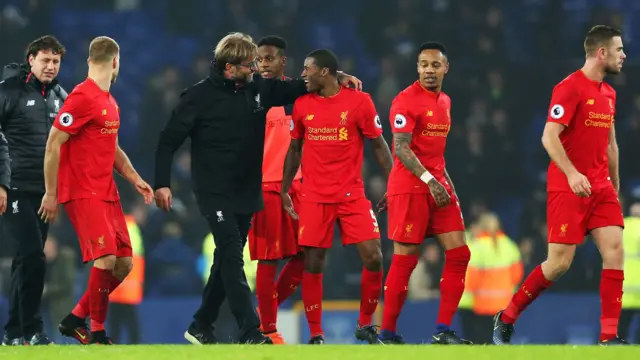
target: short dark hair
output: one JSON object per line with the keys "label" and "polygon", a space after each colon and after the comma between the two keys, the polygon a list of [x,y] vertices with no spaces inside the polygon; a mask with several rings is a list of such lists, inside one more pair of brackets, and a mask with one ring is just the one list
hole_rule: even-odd
{"label": "short dark hair", "polygon": [[584,42],[584,47],[586,55],[592,55],[597,49],[606,45],[614,37],[618,36],[622,36],[622,32],[618,29],[616,29],[606,25],[596,25],[591,28],[588,32]]}
{"label": "short dark hair", "polygon": [[51,51],[55,55],[60,55],[62,59],[65,55],[66,49],[62,44],[57,38],[52,35],[46,35],[32,41],[27,47],[25,57],[27,62],[30,56],[36,56],[41,51]]}
{"label": "short dark hair", "polygon": [[444,56],[448,58],[448,55],[445,47],[442,43],[434,41],[427,41],[429,42],[424,42],[420,47],[417,53],[418,56],[421,53],[426,50],[436,50],[440,51],[443,55]]}
{"label": "short dark hair", "polygon": [[336,75],[338,70],[339,65],[339,61],[337,57],[331,50],[327,49],[319,49],[313,51],[307,55],[307,58],[313,58],[317,67],[322,68],[327,68],[332,75]]}
{"label": "short dark hair", "polygon": [[287,47],[287,43],[286,42],[283,38],[278,36],[272,35],[273,36],[268,36],[261,38],[257,44],[258,47],[265,46],[272,46],[278,49],[281,55],[283,54]]}

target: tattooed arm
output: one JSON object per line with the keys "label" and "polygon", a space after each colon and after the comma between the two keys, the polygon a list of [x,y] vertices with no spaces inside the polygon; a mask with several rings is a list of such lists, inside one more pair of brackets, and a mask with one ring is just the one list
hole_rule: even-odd
{"label": "tattooed arm", "polygon": [[391,152],[387,143],[382,135],[372,140],[373,152],[375,157],[378,164],[381,168],[386,179],[388,179],[390,173],[393,166],[393,158]]}
{"label": "tattooed arm", "polygon": [[432,195],[435,200],[438,207],[446,206],[450,201],[450,197],[447,191],[427,170],[422,164],[410,147],[412,137],[412,133],[394,133],[394,149],[396,156],[407,169],[426,183],[429,188]]}
{"label": "tattooed arm", "polygon": [[292,201],[289,194],[293,181],[301,163],[302,147],[303,143],[303,139],[296,139],[292,138],[290,144],[289,149],[285,158],[281,191],[281,195],[284,209],[295,219],[299,219],[293,208]]}

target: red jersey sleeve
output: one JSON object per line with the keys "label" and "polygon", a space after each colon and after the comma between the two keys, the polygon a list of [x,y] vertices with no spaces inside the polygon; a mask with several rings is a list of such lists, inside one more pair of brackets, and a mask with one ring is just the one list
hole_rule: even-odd
{"label": "red jersey sleeve", "polygon": [[575,88],[573,82],[565,80],[557,85],[556,86],[553,91],[548,115],[547,122],[553,122],[569,126],[576,112],[580,100]]}
{"label": "red jersey sleeve", "polygon": [[53,125],[60,130],[75,136],[83,126],[91,120],[93,111],[93,103],[86,95],[81,92],[72,92],[64,102],[55,120]]}
{"label": "red jersey sleeve", "polygon": [[369,94],[363,93],[363,99],[360,105],[358,121],[358,125],[362,132],[365,137],[370,139],[374,139],[382,135],[382,125],[378,114],[374,104]]}
{"label": "red jersey sleeve", "polygon": [[294,104],[291,119],[290,130],[291,138],[296,139],[304,139],[305,130],[303,124],[303,119],[304,115],[301,109],[301,104],[300,100],[296,100]]}
{"label": "red jersey sleeve", "polygon": [[402,99],[397,97],[393,102],[390,111],[390,115],[391,127],[392,133],[413,133],[416,123],[415,119],[410,113],[407,104]]}

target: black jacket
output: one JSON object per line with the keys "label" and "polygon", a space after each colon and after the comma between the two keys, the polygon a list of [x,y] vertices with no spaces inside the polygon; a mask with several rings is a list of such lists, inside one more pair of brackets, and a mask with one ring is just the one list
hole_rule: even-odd
{"label": "black jacket", "polygon": [[[66,92],[59,86],[55,80],[50,84],[44,85],[31,74],[27,65],[9,64],[4,68],[0,85],[0,185],[16,190],[39,193],[44,193],[44,155],[49,132],[57,114],[67,96]],[[6,138],[6,142],[2,142],[2,138]]]}
{"label": "black jacket", "polygon": [[300,96],[306,93],[306,87],[303,80],[291,80],[287,81],[261,78],[256,74],[253,81],[242,88],[236,88],[236,84],[213,70],[211,75],[183,92],[179,103],[165,128],[161,133],[155,159],[155,188],[169,187],[173,155],[187,137],[191,137],[191,154],[192,184],[201,211],[205,214],[224,210],[247,214],[261,210],[263,206],[261,187],[266,115],[270,107],[292,104]]}

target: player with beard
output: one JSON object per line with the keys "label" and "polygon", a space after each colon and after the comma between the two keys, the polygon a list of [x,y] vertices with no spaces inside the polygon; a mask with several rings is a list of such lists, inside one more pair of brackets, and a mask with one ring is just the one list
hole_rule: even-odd
{"label": "player with beard", "polygon": [[[97,37],[90,43],[88,63],[89,67],[88,78],[74,88],[65,102],[53,125],[47,142],[44,169],[46,191],[39,212],[45,223],[52,223],[55,219],[59,204],[63,204],[78,237],[84,263],[93,262],[87,290],[71,313],[58,325],[62,335],[74,338],[82,343],[105,344],[112,344],[104,329],[110,293],[125,279],[132,267],[132,250],[126,222],[119,199],[119,195],[113,176],[113,169],[129,181],[142,196],[148,205],[153,201],[153,190],[136,172],[127,156],[117,143],[117,137],[120,125],[120,110],[110,91],[111,85],[116,81],[120,65],[120,48],[113,39],[106,37]],[[86,317],[90,318],[90,336],[85,321]]]}
{"label": "player with beard", "polygon": [[393,101],[390,116],[394,142],[395,163],[388,182],[388,236],[394,243],[394,254],[385,285],[385,302],[380,337],[381,342],[392,344],[405,343],[396,330],[397,320],[407,295],[409,279],[418,262],[420,247],[426,237],[435,237],[445,252],[445,262],[440,283],[440,305],[437,318],[436,328],[431,337],[431,342],[437,344],[471,344],[468,340],[461,339],[450,327],[464,290],[464,281],[471,254],[465,240],[465,227],[458,199],[451,180],[446,170],[444,155],[447,136],[451,127],[451,99],[442,90],[443,80],[449,69],[448,55],[443,45],[436,42],[427,42],[421,46],[417,54],[417,68],[419,79],[399,94]]}
{"label": "player with beard", "polygon": [[623,271],[624,253],[622,243],[623,216],[618,194],[620,188],[618,154],[614,123],[616,92],[604,79],[606,75],[620,73],[625,56],[620,30],[599,24],[589,31],[584,42],[586,60],[583,67],[560,82],[553,90],[547,121],[542,138],[543,146],[551,158],[547,178],[547,202],[548,256],[546,261],[532,271],[512,299],[507,308],[496,315],[494,322],[493,343],[499,345],[510,343],[516,321],[521,313],[546,289],[562,276],[570,267],[578,245],[582,243],[586,234],[591,234],[602,256],[603,264],[600,287],[601,317],[600,345],[620,345],[628,343],[617,336],[619,316],[621,312],[624,275]]}
{"label": "player with beard", "polygon": [[[248,240],[250,249],[251,259],[258,262],[256,278],[256,295],[263,334],[270,337],[275,344],[285,344],[284,340],[276,328],[278,307],[293,293],[301,282],[304,265],[303,255],[297,245],[298,221],[291,218],[283,209],[280,192],[284,161],[290,142],[290,124],[293,105],[273,107],[267,112],[267,119],[263,160],[262,192],[266,208],[254,214]],[[259,40],[257,62],[259,74],[266,79],[276,78],[286,80],[284,76],[286,41],[278,36],[269,36]],[[289,194],[294,201],[297,209],[301,174],[299,170],[295,175],[293,185]],[[288,259],[277,279],[276,278],[278,260]]]}

